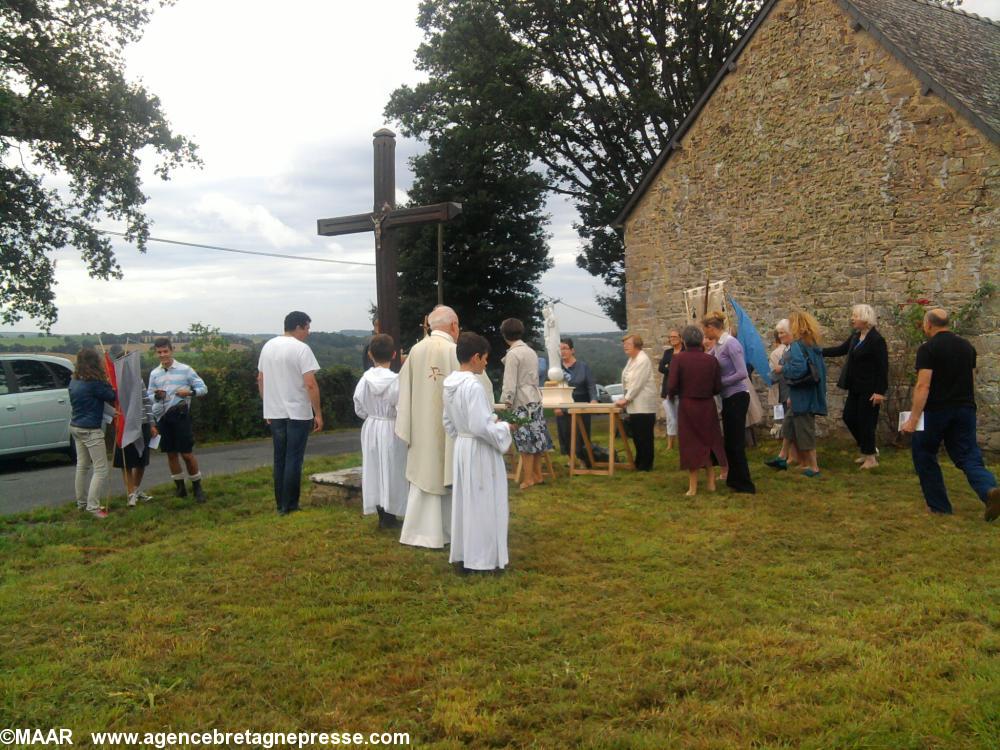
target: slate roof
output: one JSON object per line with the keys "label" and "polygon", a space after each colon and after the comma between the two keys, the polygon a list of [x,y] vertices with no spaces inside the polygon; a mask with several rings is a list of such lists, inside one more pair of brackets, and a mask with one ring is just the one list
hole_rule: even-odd
{"label": "slate roof", "polygon": [[[926,93],[937,95],[968,119],[993,143],[1000,144],[1000,22],[941,5],[933,0],[834,0],[858,25],[876,39],[920,80]],[[631,212],[679,144],[725,76],[736,69],[736,60],[779,0],[767,0],[750,26],[694,108],[680,125],[615,220],[612,226],[621,228]]]}

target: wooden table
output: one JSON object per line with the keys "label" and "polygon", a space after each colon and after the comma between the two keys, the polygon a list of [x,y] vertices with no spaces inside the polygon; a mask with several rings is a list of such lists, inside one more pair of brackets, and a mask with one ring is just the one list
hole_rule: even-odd
{"label": "wooden table", "polygon": [[[570,416],[571,422],[571,430],[570,451],[568,464],[570,478],[576,474],[592,474],[613,476],[616,466],[635,470],[634,460],[631,446],[627,438],[621,416],[623,409],[612,404],[594,404],[581,402],[563,407]],[[583,415],[607,415],[609,419],[609,461],[597,462],[594,457],[592,443],[587,432],[581,425]],[[591,468],[577,468],[577,456],[576,449],[578,432],[582,437]],[[615,449],[616,436],[620,436],[627,455],[627,461],[617,462]]]}

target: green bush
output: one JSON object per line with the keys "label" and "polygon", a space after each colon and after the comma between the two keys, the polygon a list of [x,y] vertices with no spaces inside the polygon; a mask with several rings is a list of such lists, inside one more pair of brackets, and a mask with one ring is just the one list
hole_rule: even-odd
{"label": "green bush", "polygon": [[[182,360],[194,367],[208,387],[208,395],[196,399],[192,410],[195,435],[199,441],[226,441],[268,436],[269,432],[263,418],[262,402],[257,389],[257,366],[258,352],[254,350],[231,350],[224,353],[214,351],[210,362],[201,362],[198,355],[185,352]],[[317,372],[325,429],[360,425],[354,414],[353,403],[353,391],[358,377],[349,367],[335,366]]]}

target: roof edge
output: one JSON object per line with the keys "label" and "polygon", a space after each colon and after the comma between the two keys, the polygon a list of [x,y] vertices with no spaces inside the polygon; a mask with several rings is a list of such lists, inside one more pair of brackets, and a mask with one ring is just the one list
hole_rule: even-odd
{"label": "roof edge", "polygon": [[[876,24],[871,21],[849,0],[836,0],[837,4],[856,22],[916,77],[929,93],[933,93],[966,118],[994,144],[1000,145],[1000,132],[953,95],[949,90],[930,75],[899,47],[883,34]],[[975,15],[962,12],[961,15],[975,22],[984,22],[994,25],[993,21]],[[922,4],[949,12],[955,9],[926,2]]]}
{"label": "roof edge", "polygon": [[640,183],[633,192],[611,226],[617,229],[622,228],[627,217],[646,191],[672,153],[680,148],[681,141],[725,77],[735,68],[734,64],[766,18],[779,0],[767,0],[733,50],[725,60],[716,75],[688,114],[680,124],[653,164],[647,171]]}
{"label": "roof edge", "polygon": [[[627,219],[674,151],[679,150],[681,141],[725,77],[736,67],[733,65],[779,0],[768,0],[709,85],[690,112],[681,123],[610,226],[616,229],[622,229]],[[844,12],[884,47],[916,77],[928,91],[935,94],[968,120],[992,142],[1000,146],[1000,133],[953,95],[890,40],[849,0],[835,0]],[[999,25],[993,21],[963,11],[962,15],[978,21]],[[949,10],[944,6],[936,6]]]}

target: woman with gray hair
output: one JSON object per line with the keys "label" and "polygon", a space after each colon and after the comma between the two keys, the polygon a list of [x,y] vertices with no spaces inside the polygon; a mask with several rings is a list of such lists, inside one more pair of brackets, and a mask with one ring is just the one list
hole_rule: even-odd
{"label": "woman with gray hair", "polygon": [[843,420],[857,443],[862,455],[855,461],[861,464],[860,469],[870,469],[878,466],[875,440],[880,408],[885,399],[888,388],[888,354],[885,340],[876,328],[877,318],[873,308],[866,304],[857,304],[852,307],[850,321],[853,331],[841,345],[822,349],[823,357],[847,356],[836,385],[847,391],[843,414]]}
{"label": "woman with gray hair", "polygon": [[707,489],[715,491],[715,476],[713,464],[728,465],[714,397],[722,391],[721,368],[717,359],[703,350],[703,332],[698,327],[689,325],[680,332],[685,348],[673,356],[668,376],[667,397],[678,398],[678,431],[680,467],[689,471],[689,487],[687,497],[697,494],[699,469],[706,470]]}

